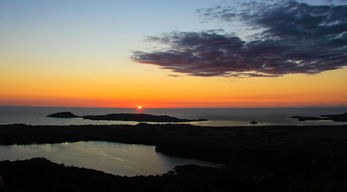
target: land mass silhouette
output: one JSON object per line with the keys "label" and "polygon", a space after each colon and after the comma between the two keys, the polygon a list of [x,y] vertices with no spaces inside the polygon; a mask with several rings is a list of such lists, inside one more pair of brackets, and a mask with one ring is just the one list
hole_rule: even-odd
{"label": "land mass silhouette", "polygon": [[56,164],[44,159],[34,159],[22,161],[6,161],[0,162],[0,171],[5,187],[4,191],[109,191],[113,190],[124,191],[246,191],[344,191],[347,187],[347,137],[347,125],[335,126],[274,126],[218,127],[196,126],[184,124],[156,124],[140,123],[136,125],[81,125],[59,126],[36,126],[20,124],[6,125],[0,125],[0,145],[54,143],[88,141],[103,141],[153,145],[156,146],[156,151],[173,156],[206,160],[224,164],[222,167],[179,166],[164,175],[127,177],[116,176],[93,170]]}
{"label": "land mass silhouette", "polygon": [[78,116],[70,112],[57,112],[59,113],[55,113],[48,115],[47,116],[47,117],[62,118],[76,118],[81,116]]}
{"label": "land mass silhouette", "polygon": [[343,114],[324,115],[322,115],[319,117],[313,117],[297,116],[293,116],[290,118],[298,119],[298,121],[308,121],[325,120],[330,120],[336,122],[347,122],[347,113],[343,113]]}
{"label": "land mass silhouette", "polygon": [[184,122],[203,121],[209,121],[206,119],[182,119],[165,115],[157,115],[145,114],[139,113],[141,114],[129,113],[118,113],[102,115],[94,115],[78,116],[70,112],[60,112],[52,114],[46,116],[48,117],[61,118],[77,118],[79,117],[85,119],[94,120],[98,120],[119,121],[127,121],[148,122]]}

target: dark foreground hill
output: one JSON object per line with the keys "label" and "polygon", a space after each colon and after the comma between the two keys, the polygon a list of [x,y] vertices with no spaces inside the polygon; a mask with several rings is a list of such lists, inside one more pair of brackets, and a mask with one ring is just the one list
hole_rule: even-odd
{"label": "dark foreground hill", "polygon": [[68,191],[81,192],[79,191],[87,192],[126,191],[124,192],[149,191],[157,192],[166,191],[170,192],[177,191],[208,191],[215,190],[219,191],[229,188],[227,183],[221,185],[223,171],[210,168],[205,168],[191,165],[183,168],[179,167],[176,170],[160,176],[146,176],[124,177],[108,174],[90,169],[80,168],[53,163],[46,159],[42,158],[35,158],[30,160],[16,161],[12,162],[8,161],[4,161],[0,162],[0,171],[1,169],[4,184],[3,191],[35,191],[64,192]]}
{"label": "dark foreground hill", "polygon": [[149,144],[157,146],[157,150],[170,155],[195,158],[219,162],[226,165],[222,168],[207,168],[195,166],[184,166],[178,167],[173,171],[160,176],[153,176],[123,177],[106,174],[98,171],[55,164],[44,159],[33,159],[28,161],[0,162],[0,172],[6,191],[347,191],[347,126],[281,126],[247,127],[203,127],[187,125],[176,125],[172,124],[160,125],[140,124],[135,126],[123,125],[98,126],[94,125],[84,126],[39,126],[17,125],[0,125],[0,144],[9,144],[52,143],[97,140],[131,143]]}

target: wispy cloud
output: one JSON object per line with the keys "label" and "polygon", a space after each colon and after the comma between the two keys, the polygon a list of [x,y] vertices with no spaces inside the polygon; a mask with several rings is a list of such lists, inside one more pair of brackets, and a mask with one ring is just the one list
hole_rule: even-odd
{"label": "wispy cloud", "polygon": [[254,2],[240,4],[240,7],[218,7],[206,9],[200,9],[196,12],[208,20],[221,20],[231,24],[235,22],[242,22],[259,32],[246,41],[231,33],[226,33],[222,30],[211,30],[199,32],[172,32],[158,37],[148,37],[149,41],[167,45],[167,48],[150,52],[135,51],[132,57],[136,62],[157,65],[164,69],[169,69],[175,72],[196,76],[255,77],[274,77],[289,74],[301,73],[308,74],[314,74],[329,70],[338,69],[347,65],[347,5],[327,5],[315,6],[293,1],[284,1],[280,3],[267,4]]}

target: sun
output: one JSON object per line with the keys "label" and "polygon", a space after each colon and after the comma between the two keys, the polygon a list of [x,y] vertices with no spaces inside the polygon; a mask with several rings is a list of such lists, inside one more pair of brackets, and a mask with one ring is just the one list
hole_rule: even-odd
{"label": "sun", "polygon": [[140,109],[138,110],[142,109],[142,106],[138,106],[137,109]]}

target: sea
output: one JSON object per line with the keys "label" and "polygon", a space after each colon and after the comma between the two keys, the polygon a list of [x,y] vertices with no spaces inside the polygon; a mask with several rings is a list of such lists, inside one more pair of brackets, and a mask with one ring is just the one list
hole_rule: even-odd
{"label": "sea", "polygon": [[[135,125],[139,123],[134,121],[95,121],[78,118],[66,119],[45,117],[48,115],[53,113],[69,111],[78,116],[91,115],[104,115],[114,113],[140,113],[156,115],[167,115],[179,118],[188,119],[208,119],[208,121],[184,122],[185,124],[189,124],[203,126],[254,126],[277,125],[339,125],[347,123],[335,122],[329,120],[311,121],[299,121],[290,117],[295,116],[301,116],[318,117],[322,115],[347,113],[347,107],[293,107],[271,108],[144,108],[140,109],[134,108],[91,108],[69,107],[34,107],[0,106],[0,124],[19,124],[17,123],[32,125],[89,125],[94,124],[99,125],[126,124]],[[251,124],[250,121],[255,121],[259,124]],[[147,123],[158,124],[154,122],[149,122]]]}

